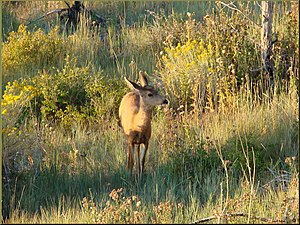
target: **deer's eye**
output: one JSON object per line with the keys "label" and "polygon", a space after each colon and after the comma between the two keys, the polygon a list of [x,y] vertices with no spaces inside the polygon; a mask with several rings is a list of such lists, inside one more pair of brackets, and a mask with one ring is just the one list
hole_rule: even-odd
{"label": "deer's eye", "polygon": [[148,97],[153,97],[153,94],[152,93],[148,93]]}

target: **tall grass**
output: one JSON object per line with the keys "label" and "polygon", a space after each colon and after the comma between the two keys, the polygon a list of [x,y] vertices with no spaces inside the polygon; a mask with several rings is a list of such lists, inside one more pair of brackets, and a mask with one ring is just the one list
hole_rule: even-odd
{"label": "tall grass", "polygon": [[[265,103],[252,105],[247,104],[241,105],[235,113],[207,115],[202,127],[197,126],[193,118],[182,116],[176,120],[170,120],[161,108],[153,119],[153,135],[146,161],[146,175],[144,180],[139,182],[129,177],[125,170],[126,158],[125,145],[122,131],[117,125],[116,121],[110,124],[99,124],[95,132],[78,127],[73,137],[65,134],[63,130],[46,125],[27,132],[36,147],[44,150],[43,156],[34,155],[34,148],[30,152],[33,162],[30,169],[26,158],[13,160],[21,167],[18,176],[6,183],[4,201],[8,204],[4,208],[10,216],[6,223],[33,221],[44,223],[49,222],[95,222],[101,219],[107,222],[126,221],[128,214],[126,208],[131,212],[133,205],[122,203],[123,199],[106,209],[106,201],[114,202],[109,195],[113,189],[123,188],[123,195],[126,199],[137,195],[141,202],[141,207],[135,210],[140,217],[136,222],[163,222],[186,223],[213,215],[218,215],[222,212],[231,213],[241,212],[246,213],[250,210],[250,221],[261,221],[257,218],[292,221],[297,220],[297,197],[295,193],[298,189],[297,161],[293,158],[298,147],[296,122],[298,115],[298,105],[296,96],[292,92],[288,95],[282,94],[270,101],[266,99]],[[94,202],[95,212],[88,208],[85,213],[81,202],[85,197]],[[120,220],[109,218],[101,214],[102,210],[107,210],[112,213],[119,213],[123,215]],[[248,217],[231,219],[236,222],[246,222]],[[40,144],[31,136],[40,136],[44,139]],[[249,157],[254,153],[262,151],[264,156]],[[155,206],[160,206],[161,211],[154,211]],[[8,146],[4,142],[4,152]],[[276,202],[271,207],[269,201]],[[252,168],[249,175],[247,167]],[[283,207],[289,210],[285,213]],[[178,208],[178,204],[184,207]],[[276,162],[271,160],[277,158]]]}
{"label": "tall grass", "polygon": [[[190,19],[191,39],[206,39],[197,28],[201,27],[209,30],[209,22],[202,22],[204,14],[218,15],[221,6],[211,1],[207,7],[205,2],[173,2],[86,2],[86,6],[109,15],[119,15],[122,19],[119,27],[115,16],[106,28],[90,29],[89,22],[83,18],[76,31],[70,35],[58,34],[62,44],[54,68],[40,58],[31,63],[20,61],[14,72],[7,72],[2,88],[7,90],[2,100],[2,107],[8,111],[2,111],[3,125],[3,223],[190,223],[205,218],[214,223],[263,223],[274,222],[299,223],[299,172],[298,168],[299,134],[299,116],[298,73],[294,65],[281,63],[279,55],[287,48],[282,41],[276,48],[277,66],[277,77],[271,87],[248,71],[239,70],[238,74],[245,79],[234,93],[230,88],[224,102],[216,100],[222,107],[196,111],[174,104],[155,110],[152,122],[152,136],[145,162],[145,175],[142,180],[129,176],[125,168],[127,156],[123,131],[118,125],[118,119],[114,111],[119,105],[112,106],[123,90],[123,86],[112,82],[112,78],[117,80],[125,76],[135,81],[139,70],[146,70],[150,77],[157,79],[153,82],[162,92],[166,88],[161,78],[164,74],[168,80],[171,75],[164,72],[161,58],[169,44],[187,43],[187,11],[199,11],[195,18],[201,21],[200,25]],[[283,26],[287,20],[275,18],[279,36],[291,44],[297,35]],[[80,91],[86,94],[83,99],[85,104],[76,109],[68,111],[60,105],[76,103],[73,97]],[[61,114],[54,119],[37,113],[41,106],[49,108],[56,107]],[[239,68],[247,68],[247,58],[255,65],[255,56],[246,56],[234,49],[232,53],[238,53]],[[57,7],[56,2],[36,2],[36,7],[48,10]],[[210,37],[230,50],[230,46],[211,30]],[[255,39],[257,30],[255,26],[251,26],[246,40]],[[224,67],[218,67],[221,75],[229,71],[226,61],[230,55],[224,55]],[[10,16],[20,10],[19,5],[7,4]],[[32,32],[23,36],[32,40],[38,28],[26,27]],[[224,14],[224,18],[234,22],[241,18],[236,14],[234,18]],[[288,71],[289,79],[284,79],[279,71]],[[248,42],[238,46],[253,50]],[[224,23],[220,32],[226,33],[228,29]],[[175,38],[169,42],[167,38],[170,33]],[[63,120],[71,121],[67,129]],[[89,111],[94,106],[97,116]],[[28,3],[19,3],[30,10]],[[286,70],[282,65],[287,65],[292,69]],[[45,39],[50,38],[46,35],[39,34]],[[298,44],[290,45],[297,50]],[[145,9],[154,13],[148,15]],[[5,31],[16,29],[12,26]],[[38,21],[37,27],[44,23]],[[188,73],[193,76],[194,69]],[[292,56],[298,58],[298,52]],[[106,110],[111,114],[105,116]],[[11,47],[8,51],[17,50]],[[191,85],[186,89],[190,92]]]}

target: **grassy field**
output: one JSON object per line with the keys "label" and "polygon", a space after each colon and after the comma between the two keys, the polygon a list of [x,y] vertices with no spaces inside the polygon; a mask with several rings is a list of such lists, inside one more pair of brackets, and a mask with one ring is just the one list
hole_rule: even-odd
{"label": "grassy field", "polygon": [[[270,77],[262,68],[260,57],[260,8],[258,3],[236,2],[232,4],[211,1],[163,2],[120,2],[83,1],[85,7],[106,18],[107,22],[96,29],[88,19],[82,17],[76,30],[67,34],[60,25],[56,14],[37,20],[41,16],[54,9],[67,7],[63,1],[2,2],[2,5],[2,132],[2,223],[233,223],[299,223],[299,95],[298,91],[299,31],[299,2],[279,2],[275,3],[274,28],[278,39],[273,46],[274,77]],[[123,76],[136,81],[140,70],[146,71],[151,82],[170,102],[167,106],[156,108],[153,114],[151,139],[145,165],[145,174],[141,180],[126,171],[126,141],[122,130],[118,124],[118,109],[122,96],[128,91]]]}

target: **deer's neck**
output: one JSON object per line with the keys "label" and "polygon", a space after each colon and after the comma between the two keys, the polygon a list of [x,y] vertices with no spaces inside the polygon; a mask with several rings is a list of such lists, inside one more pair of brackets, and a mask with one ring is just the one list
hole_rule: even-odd
{"label": "deer's neck", "polygon": [[139,127],[145,127],[150,126],[151,121],[152,117],[152,112],[153,108],[152,106],[148,106],[144,104],[142,100],[140,98],[140,107],[138,112],[136,116],[136,121]]}

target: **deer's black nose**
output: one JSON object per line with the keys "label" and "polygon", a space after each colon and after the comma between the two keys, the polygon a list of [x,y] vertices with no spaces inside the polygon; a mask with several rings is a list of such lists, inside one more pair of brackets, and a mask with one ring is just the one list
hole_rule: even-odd
{"label": "deer's black nose", "polygon": [[168,104],[168,100],[166,99],[165,99],[162,104]]}

